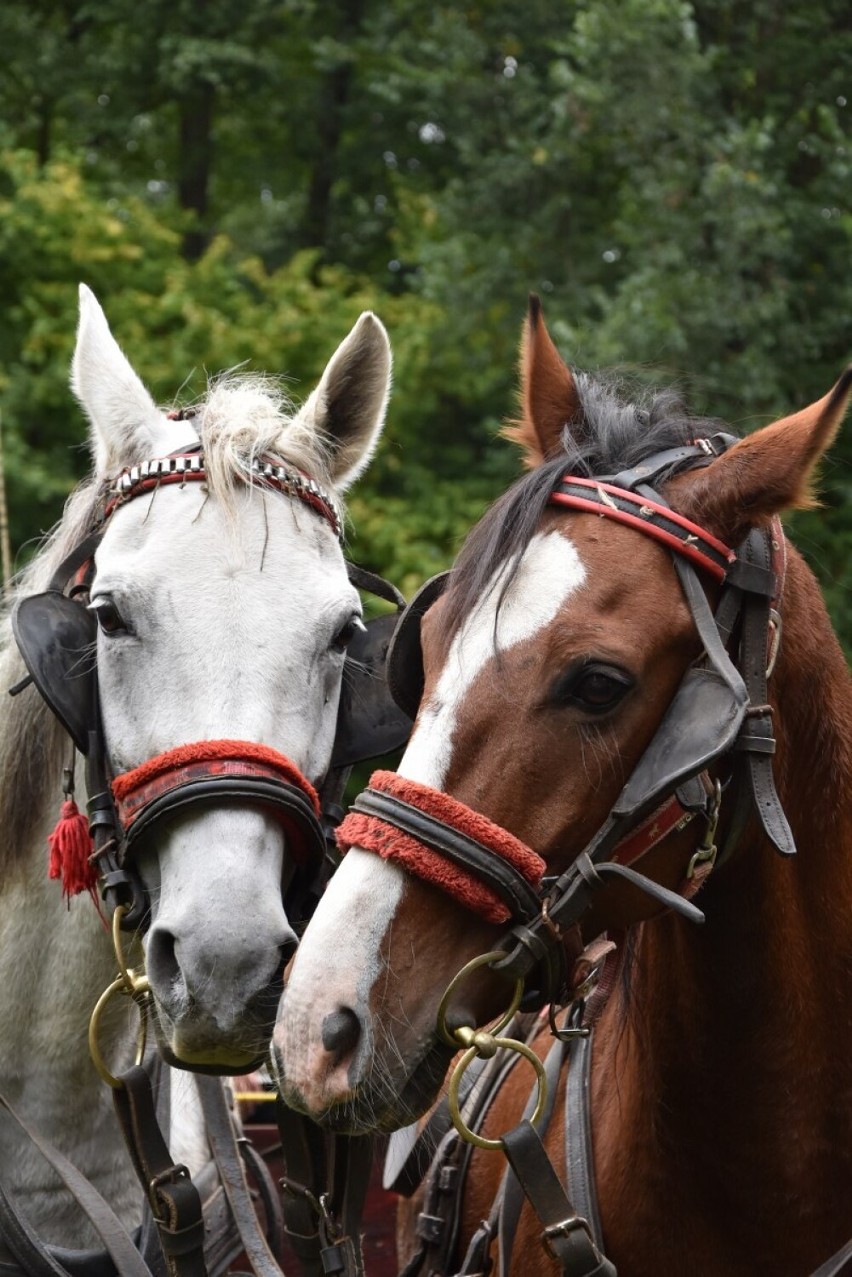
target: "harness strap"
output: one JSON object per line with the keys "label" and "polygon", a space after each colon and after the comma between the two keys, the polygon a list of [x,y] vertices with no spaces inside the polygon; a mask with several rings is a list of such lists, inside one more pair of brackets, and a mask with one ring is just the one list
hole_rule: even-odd
{"label": "harness strap", "polygon": [[[17,1114],[4,1096],[0,1093],[0,1104],[24,1132],[58,1174],[69,1191],[84,1211],[101,1238],[119,1273],[124,1277],[152,1277],[149,1270],[124,1226],[98,1191],[59,1150],[55,1148]],[[0,1228],[5,1239],[26,1272],[34,1277],[40,1277],[44,1274],[67,1277],[69,1271],[57,1262],[13,1208],[6,1194],[0,1189]]]}
{"label": "harness strap", "polygon": [[580,1216],[567,1195],[547,1155],[538,1133],[528,1120],[524,1118],[519,1125],[502,1137],[504,1151],[523,1190],[544,1226],[541,1237],[545,1250],[561,1267],[563,1277],[616,1277],[616,1271],[611,1263],[603,1257],[592,1239],[588,1222]]}
{"label": "harness strap", "polygon": [[[751,702],[747,715],[746,730],[740,734],[736,748],[747,752],[748,774],[755,807],[767,836],[782,855],[792,855],[796,852],[795,841],[775,788],[772,766],[775,742],[767,691],[767,638],[772,590],[748,594],[745,603],[741,647],[741,662]],[[745,543],[744,554],[746,563],[755,563],[765,571],[770,571],[772,558],[769,534],[762,530],[752,530]]]}
{"label": "harness strap", "polygon": [[372,1137],[328,1136],[308,1118],[288,1108],[279,1100],[276,1107],[286,1173],[283,1182],[285,1231],[305,1277],[363,1277],[364,1273],[360,1234],[361,1216],[368,1185],[373,1149]]}
{"label": "harness strap", "polygon": [[280,1277],[281,1271],[261,1229],[248,1186],[235,1135],[233,1120],[227,1105],[221,1079],[198,1074],[195,1079],[204,1116],[206,1133],[216,1165],[239,1235],[241,1244],[256,1277]]}
{"label": "harness strap", "polygon": [[203,1250],[204,1226],[200,1197],[185,1166],[173,1162],[156,1120],[150,1080],[142,1066],[134,1066],[121,1075],[122,1086],[113,1091],[115,1109],[134,1167],[150,1203],[170,1277],[208,1277]]}

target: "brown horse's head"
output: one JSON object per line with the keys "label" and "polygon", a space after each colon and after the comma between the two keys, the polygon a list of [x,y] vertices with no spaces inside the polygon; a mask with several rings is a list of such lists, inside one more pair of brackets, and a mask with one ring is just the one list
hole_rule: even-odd
{"label": "brown horse's head", "polygon": [[[539,854],[551,875],[568,867],[598,830],[650,742],[684,675],[703,649],[667,547],[629,525],[549,503],[565,472],[592,477],[616,475],[659,453],[717,433],[719,424],[687,418],[672,394],[659,395],[643,406],[621,400],[611,384],[569,371],[555,350],[535,301],[526,322],[522,351],[521,418],[509,432],[523,448],[529,473],[497,502],[470,534],[449,583],[422,621],[424,688],[415,728],[398,776],[451,796]],[[470,959],[493,948],[508,926],[498,904],[467,900],[437,873],[421,874],[411,858],[387,859],[354,846],[334,878],[299,948],[279,1014],[274,1048],[285,1100],[332,1124],[351,1129],[397,1127],[431,1103],[452,1052],[436,1035],[436,1010],[449,982]],[[740,441],[704,466],[659,485],[672,508],[730,547],[783,508],[808,504],[810,472],[837,429],[850,377],[823,400]],[[480,971],[462,984],[449,1013],[459,1023],[483,1023],[503,1009],[508,988],[490,971]],[[624,884],[604,889],[585,928],[587,940],[603,926],[624,925],[650,913],[648,899]],[[643,872],[673,889],[683,880],[693,830],[667,837],[643,862]]]}

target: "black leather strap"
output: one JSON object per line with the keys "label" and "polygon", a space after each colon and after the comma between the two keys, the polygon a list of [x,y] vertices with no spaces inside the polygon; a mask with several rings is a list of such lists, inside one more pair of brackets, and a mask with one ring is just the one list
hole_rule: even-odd
{"label": "black leather strap", "polygon": [[322,829],[309,798],[300,789],[284,780],[277,780],[272,777],[215,775],[187,781],[154,798],[139,811],[126,831],[126,845],[127,849],[159,819],[189,805],[201,802],[230,802],[234,799],[275,808],[282,811],[295,820],[303,831],[313,854],[320,858],[324,855],[325,845]]}
{"label": "black leather strap", "polygon": [[256,1277],[281,1277],[281,1271],[261,1229],[245,1176],[233,1121],[225,1096],[223,1084],[219,1077],[199,1075],[195,1078],[204,1117],[206,1134],[242,1245]]}
{"label": "black leather strap", "polygon": [[300,1263],[304,1277],[364,1277],[360,1232],[361,1215],[368,1185],[373,1141],[370,1137],[328,1136],[306,1117],[289,1109],[279,1101],[276,1110],[287,1177],[283,1180],[285,1225],[289,1242]]}
{"label": "black leather strap", "polygon": [[[59,1150],[55,1148],[17,1114],[6,1099],[0,1094],[0,1104],[23,1131],[53,1168],[92,1223],[122,1277],[150,1277],[150,1272],[124,1226],[98,1191]],[[53,1259],[31,1229],[13,1209],[7,1195],[0,1190],[0,1227],[10,1249],[24,1266],[24,1270],[36,1277],[47,1275],[66,1277],[69,1271]]]}
{"label": "black leather strap", "polygon": [[166,1145],[156,1119],[150,1080],[143,1067],[134,1066],[121,1075],[122,1086],[113,1091],[114,1106],[133,1164],[151,1207],[170,1277],[208,1277],[203,1251],[204,1227],[200,1197],[185,1167],[175,1164]]}
{"label": "black leather strap", "polygon": [[[795,841],[775,788],[772,761],[775,744],[767,687],[767,639],[769,626],[770,596],[762,592],[747,595],[744,606],[740,660],[750,699],[747,721],[737,746],[747,752],[748,774],[756,811],[766,834],[778,851],[784,855],[796,854]],[[746,564],[755,564],[764,574],[771,571],[772,559],[769,533],[762,529],[753,529],[741,550]]]}
{"label": "black leather strap", "polygon": [[357,588],[372,594],[394,605],[398,611],[404,610],[406,603],[405,598],[392,582],[348,560],[346,566],[350,582]]}
{"label": "black leather strap", "polygon": [[593,1029],[587,1035],[574,1037],[568,1045],[569,1054],[566,1080],[565,1117],[565,1150],[567,1181],[579,1214],[589,1222],[596,1245],[603,1250],[603,1240],[595,1186],[591,1126],[590,1082]]}
{"label": "black leather strap", "polygon": [[503,1147],[516,1176],[543,1225],[541,1240],[548,1254],[559,1263],[563,1277],[616,1277],[613,1265],[602,1256],[592,1239],[587,1222],[579,1216],[559,1180],[535,1129],[528,1120],[523,1120],[518,1126],[503,1136]]}
{"label": "black leather strap", "polygon": [[399,798],[373,789],[368,789],[356,798],[351,810],[380,819],[436,851],[458,866],[472,873],[505,903],[514,920],[527,920],[538,916],[541,907],[537,892],[515,868],[492,850],[462,832],[447,825]]}

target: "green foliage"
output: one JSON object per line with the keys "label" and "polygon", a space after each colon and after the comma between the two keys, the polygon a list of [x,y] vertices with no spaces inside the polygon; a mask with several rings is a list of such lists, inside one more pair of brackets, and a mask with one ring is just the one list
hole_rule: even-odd
{"label": "green foliage", "polygon": [[[849,116],[852,30],[841,1],[624,0],[493,0],[450,5],[428,0],[205,0],[157,0],[131,8],[128,1],[9,0],[0,15],[6,74],[0,84],[0,266],[5,310],[0,333],[0,390],[14,535],[19,545],[55,518],[71,481],[85,467],[81,422],[65,385],[79,278],[95,287],[129,356],[163,402],[200,392],[209,371],[242,362],[291,374],[295,396],[305,392],[361,308],[375,308],[389,328],[395,351],[395,388],[385,443],[351,501],[355,556],[394,575],[408,591],[451,558],[470,523],[516,472],[516,458],[494,435],[514,407],[515,349],[528,288],[543,293],[549,323],[566,358],[582,366],[622,365],[644,378],[684,383],[695,408],[748,428],[821,396],[848,359],[852,305]],[[826,507],[792,524],[817,570],[844,641],[852,649],[852,430],[846,429],[825,471]]]}

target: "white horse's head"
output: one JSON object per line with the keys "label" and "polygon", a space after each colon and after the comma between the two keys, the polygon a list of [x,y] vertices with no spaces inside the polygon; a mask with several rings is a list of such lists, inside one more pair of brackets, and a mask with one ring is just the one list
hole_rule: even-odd
{"label": "white horse's head", "polygon": [[[292,414],[267,381],[247,376],[219,379],[191,417],[174,420],[158,409],[119,348],[93,295],[83,287],[72,386],[91,423],[96,492],[126,468],[201,444],[207,481],[164,485],[114,509],[97,549],[89,605],[98,619],[97,674],[108,766],[113,775],[132,771],[156,756],[196,742],[228,740],[257,744],[285,754],[314,786],[324,777],[331,756],[347,640],[360,625],[361,608],[332,525],[307,503],[249,480],[253,460],[270,457],[308,474],[335,499],[366,466],[381,430],[389,391],[390,353],[386,332],[372,313],[364,314],[338,349],[304,407]],[[193,1068],[241,1072],[265,1053],[286,963],[297,943],[285,902],[292,866],[283,827],[273,811],[259,803],[224,799],[176,809],[140,841],[133,858],[151,902],[145,952],[161,1046],[172,1061]]]}

